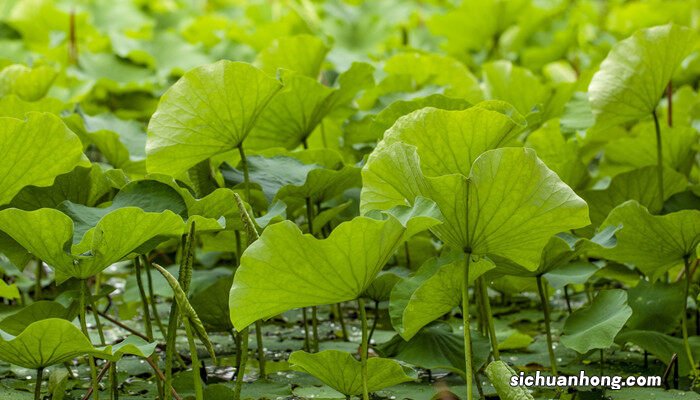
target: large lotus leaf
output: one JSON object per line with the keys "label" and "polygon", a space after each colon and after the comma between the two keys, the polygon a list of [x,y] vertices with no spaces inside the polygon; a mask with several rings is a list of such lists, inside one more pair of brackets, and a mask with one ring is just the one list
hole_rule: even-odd
{"label": "large lotus leaf", "polygon": [[465,1],[447,13],[434,15],[427,21],[427,25],[434,34],[446,37],[445,46],[450,53],[463,54],[468,50],[483,51],[485,46],[490,47],[498,46],[498,41],[493,39],[499,37],[501,33],[516,22],[524,13],[530,4],[528,0],[513,0],[509,1],[497,0],[483,0],[481,1]]}
{"label": "large lotus leaf", "polygon": [[229,332],[233,329],[231,322],[228,300],[229,294],[233,280],[233,275],[229,275],[220,277],[213,283],[195,291],[195,288],[191,288],[193,293],[190,297],[190,302],[206,329],[210,331]]}
{"label": "large lotus leaf", "polygon": [[[409,340],[424,326],[461,305],[462,295],[462,288],[464,284],[464,255],[458,252],[454,252],[438,258],[430,259],[421,266],[414,276],[396,284],[390,296],[390,303],[389,310],[393,326],[405,340]],[[478,277],[495,266],[486,258],[470,261],[469,282],[473,283]]]}
{"label": "large lotus leaf", "polygon": [[17,336],[0,331],[0,360],[26,368],[34,369],[45,367],[64,362],[91,352],[94,348],[88,339],[75,325],[65,319],[49,318],[32,323]]}
{"label": "large lotus leaf", "polygon": [[303,234],[293,222],[285,221],[268,227],[256,242],[246,249],[241,258],[241,264],[236,272],[230,294],[229,304],[233,326],[240,330],[257,320],[267,318],[295,308],[337,303],[356,299],[364,292],[403,241],[418,231],[426,229],[438,222],[432,215],[433,209],[413,218],[410,212],[401,212],[398,217],[390,216],[384,221],[361,216],[337,226],[327,239],[321,240]]}
{"label": "large lotus leaf", "polygon": [[615,261],[633,264],[652,279],[656,279],[670,268],[683,263],[686,257],[696,258],[700,241],[700,210],[683,210],[661,216],[651,215],[647,209],[634,200],[630,200],[615,208],[600,227],[616,226],[621,227],[616,234],[617,244],[614,248],[604,250],[600,253],[607,258]]}
{"label": "large lotus leaf", "polygon": [[59,303],[52,301],[37,301],[0,320],[0,330],[12,335],[18,335],[34,322],[50,318],[57,318],[69,320],[74,317],[69,310]]}
{"label": "large lotus leaf", "polygon": [[319,74],[322,64],[329,49],[318,37],[306,34],[277,38],[266,48],[259,53],[256,59],[256,65],[269,74],[274,75],[278,69],[285,69],[297,72],[306,76],[316,79]]}
{"label": "large lotus leaf", "polygon": [[[286,202],[290,198],[302,200],[308,197],[315,203],[333,198],[351,187],[360,187],[361,183],[360,168],[352,166],[343,166],[337,169],[333,168],[325,168],[317,164],[306,164],[293,157],[279,155],[274,157],[248,156],[248,165],[250,180],[259,185],[268,200],[278,199]],[[243,182],[243,175],[242,171],[224,168],[221,172],[229,184],[237,184]]]}
{"label": "large lotus leaf", "polygon": [[577,188],[585,182],[588,176],[587,167],[580,158],[578,146],[575,141],[565,139],[560,128],[559,120],[555,119],[546,123],[527,137],[526,146],[535,149],[539,158],[551,169],[568,185],[573,188]]}
{"label": "large lotus leaf", "polygon": [[627,328],[635,330],[641,330],[658,331],[664,333],[669,333],[677,327],[681,319],[681,315],[685,307],[684,291],[682,286],[683,282],[669,283],[659,281],[652,283],[645,280],[641,280],[638,285],[628,290],[629,304],[633,311],[632,316],[627,323]]}
{"label": "large lotus leaf", "polygon": [[620,289],[613,289],[599,292],[590,305],[576,311],[568,317],[563,329],[563,334],[560,339],[562,344],[580,353],[585,353],[594,349],[604,349],[610,347],[613,343],[615,338],[632,314],[632,310],[627,303],[627,293]]}
{"label": "large lotus leaf", "polygon": [[45,112],[58,115],[60,112],[70,108],[70,105],[54,98],[46,97],[34,102],[30,102],[23,100],[16,95],[7,95],[0,98],[0,117],[11,117],[21,119],[23,119],[28,112]]}
{"label": "large lotus leaf", "polygon": [[146,251],[154,247],[166,238],[180,236],[186,229],[185,224],[181,217],[168,210],[161,213],[151,213],[135,207],[124,207],[105,215],[93,228],[86,231],[81,241],[73,245],[74,222],[66,215],[57,210],[44,208],[32,211],[25,211],[12,208],[0,211],[0,229],[31,253],[53,267],[56,272],[56,280],[60,283],[71,277],[85,279],[101,271],[113,263],[135,252]]}
{"label": "large lotus leaf", "polygon": [[[464,339],[463,334],[454,333],[449,325],[444,322],[438,322],[424,328],[408,341],[399,335],[395,335],[392,339],[375,347],[380,355],[397,359],[425,369],[447,369],[462,374],[465,368],[464,355]],[[474,368],[479,369],[485,362],[488,356],[490,344],[487,339],[474,331],[472,335],[474,358]]]}
{"label": "large lotus leaf", "polygon": [[485,151],[510,145],[517,145],[514,140],[525,124],[521,116],[508,104],[496,101],[486,101],[464,110],[446,110],[431,108],[419,110],[399,119],[391,129],[386,132],[378,150],[398,142],[416,147],[422,172],[428,176],[438,176],[457,173],[467,176],[476,158]]}
{"label": "large lotus leaf", "polygon": [[[658,190],[658,166],[648,166],[615,176],[611,181],[608,187],[602,190],[585,190],[580,194],[588,203],[590,210],[590,217],[593,225],[599,226],[614,208],[628,200],[635,200],[648,209],[654,215],[661,211],[663,203]],[[665,200],[675,194],[683,191],[687,186],[687,182],[684,176],[668,168],[664,168],[664,192]]]}
{"label": "large lotus leaf", "polygon": [[57,176],[71,171],[83,161],[82,144],[79,138],[71,132],[59,118],[51,114],[34,112],[27,114],[26,121],[13,118],[0,118],[0,147],[4,153],[0,161],[0,205],[7,204],[24,187],[29,185],[40,186],[50,186]]}
{"label": "large lotus leaf", "polygon": [[[600,166],[601,174],[612,175],[642,167],[658,164],[656,142],[653,124],[647,123],[638,125],[633,131],[634,136],[621,138],[610,142],[605,146],[605,152]],[[681,126],[672,128],[661,125],[662,155],[664,166],[681,171],[688,170],[693,161],[694,153],[693,147],[697,140],[697,131],[690,127]]]}
{"label": "large lotus leaf", "polygon": [[[633,330],[627,330],[617,335],[616,342],[622,345],[626,343],[631,343],[635,344],[656,357],[663,362],[668,365],[674,352],[678,356],[679,366],[679,375],[684,376],[690,372],[690,364],[682,338],[670,336],[660,332],[655,331]],[[688,340],[694,359],[700,358],[700,337],[696,336],[691,336]]]}
{"label": "large lotus leaf", "polygon": [[77,167],[70,172],[57,176],[52,185],[44,187],[26,186],[12,199],[10,206],[26,210],[34,210],[42,208],[57,208],[63,201],[93,206],[112,190],[112,186],[99,165],[93,164],[91,168],[83,167]]}
{"label": "large lotus leaf", "polygon": [[510,61],[501,60],[483,65],[484,85],[484,90],[486,98],[506,101],[513,105],[521,114],[526,115],[532,112],[535,107],[541,107],[548,97],[550,92],[537,76],[527,69],[513,65]]}
{"label": "large lotus leaf", "polygon": [[552,288],[559,290],[563,289],[566,285],[573,284],[578,284],[580,285],[586,283],[590,277],[594,275],[600,268],[591,262],[579,260],[580,261],[575,261],[554,269],[548,272],[543,275]]}
{"label": "large lotus leaf", "polygon": [[[133,38],[126,35],[115,33],[110,34],[111,43],[115,53],[121,57],[130,59],[139,65],[147,65],[157,71],[158,75],[164,79],[172,75],[181,75],[193,68],[210,62],[211,58],[204,54],[199,46],[189,43],[176,33],[168,31],[156,31],[152,38],[146,40],[139,38]],[[121,18],[129,18],[124,16]]]}
{"label": "large lotus leaf", "polygon": [[390,74],[399,75],[409,75],[420,88],[430,85],[446,86],[444,95],[461,98],[473,103],[483,100],[483,95],[477,79],[464,64],[453,58],[444,55],[414,52],[402,52],[391,57],[385,63],[384,70]]}
{"label": "large lotus leaf", "polygon": [[405,270],[401,271],[401,270],[396,269],[394,270],[389,270],[381,271],[374,280],[364,292],[362,296],[376,302],[388,301],[392,290],[396,284],[402,280],[402,276],[405,275]]}
{"label": "large lotus leaf", "polygon": [[357,92],[369,85],[371,77],[371,67],[366,64],[355,63],[349,70],[339,76],[338,80],[340,84],[337,88],[328,87],[309,77],[288,71],[282,71],[281,78],[285,88],[277,94],[261,114],[246,143],[248,147],[258,149],[277,147],[293,149],[302,144],[311,134],[323,119],[339,107],[344,105],[352,100]]}
{"label": "large lotus leaf", "polygon": [[155,342],[149,343],[137,336],[129,336],[117,344],[98,348],[92,353],[104,359],[112,361],[117,361],[125,355],[133,355],[144,358],[151,356],[155,351],[157,343]]}
{"label": "large lotus leaf", "polygon": [[[537,269],[542,249],[554,234],[588,224],[587,205],[537,158],[533,149],[505,148],[487,151],[476,159],[468,178],[455,169],[450,176],[426,177],[421,170],[421,161],[415,146],[398,142],[391,145],[376,148],[363,170],[363,186],[360,210],[383,209],[397,204],[412,203],[417,196],[423,196],[436,202],[444,218],[444,223],[431,229],[441,240],[455,247],[479,256],[496,256],[506,258],[531,270]],[[448,152],[450,158],[444,163],[448,165],[457,163]],[[461,153],[465,150],[454,150]]]}
{"label": "large lotus leaf", "polygon": [[630,37],[616,44],[602,63],[599,70],[594,76],[589,86],[589,97],[597,125],[603,127],[625,123],[649,116],[656,107],[675,71],[682,61],[694,48],[696,40],[691,29],[670,24],[650,28],[638,31]]}
{"label": "large lotus leaf", "polygon": [[[307,373],[317,378],[330,387],[348,396],[353,395],[361,395],[363,391],[363,385],[361,377],[361,363],[348,353],[335,350],[326,350],[315,354],[297,351],[290,355],[289,361],[293,369]],[[367,360],[367,388],[370,393],[405,382],[416,379],[406,374],[407,370],[394,360],[372,357]]]}
{"label": "large lotus leaf", "polygon": [[364,118],[359,122],[355,122],[351,121],[346,128],[345,139],[346,144],[353,144],[379,141],[382,137],[385,131],[389,129],[399,118],[412,112],[423,108],[430,107],[446,110],[463,110],[470,107],[472,104],[460,98],[449,97],[441,94],[433,94],[428,96],[416,98],[408,100],[396,100],[387,106],[382,108],[376,115],[371,115]]}
{"label": "large lotus leaf", "polygon": [[189,71],[162,96],[157,109],[149,123],[147,145],[147,167],[149,172],[158,172],[168,174],[175,174],[183,171],[212,156],[234,149],[240,145],[253,127],[261,112],[282,86],[279,82],[253,66],[245,63],[222,60],[212,64],[202,66]]}
{"label": "large lotus leaf", "polygon": [[133,120],[122,119],[111,113],[104,113],[93,116],[74,114],[63,119],[82,138],[85,143],[94,144],[107,161],[116,168],[118,168],[141,175],[145,174],[145,158],[146,134],[143,124]]}
{"label": "large lotus leaf", "polygon": [[35,101],[44,97],[57,75],[53,68],[46,66],[39,66],[32,68],[18,64],[5,67],[0,72],[0,97],[13,94],[26,101]]}

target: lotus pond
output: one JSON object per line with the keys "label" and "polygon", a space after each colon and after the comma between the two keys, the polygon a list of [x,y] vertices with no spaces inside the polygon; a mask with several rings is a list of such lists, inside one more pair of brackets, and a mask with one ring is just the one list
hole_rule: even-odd
{"label": "lotus pond", "polygon": [[[700,152],[700,61],[698,1],[507,0],[0,0],[0,399],[449,399],[558,400],[700,399]],[[517,376],[571,377],[580,375],[661,378],[661,386],[612,388],[605,385],[524,386]]]}

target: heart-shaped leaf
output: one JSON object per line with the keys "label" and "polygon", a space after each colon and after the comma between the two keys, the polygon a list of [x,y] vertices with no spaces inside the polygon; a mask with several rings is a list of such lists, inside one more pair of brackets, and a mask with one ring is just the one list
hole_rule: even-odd
{"label": "heart-shaped leaf", "polygon": [[[290,355],[289,361],[293,369],[307,373],[317,378],[330,387],[347,396],[354,395],[361,395],[363,391],[361,376],[361,363],[354,358],[351,354],[334,350],[326,350],[318,353],[312,354],[301,351],[296,351]],[[368,392],[373,392],[405,382],[416,379],[406,374],[407,370],[394,360],[372,357],[367,360],[367,386]]]}
{"label": "heart-shaped leaf", "polygon": [[594,76],[588,88],[591,107],[596,119],[596,126],[603,127],[621,124],[649,116],[656,107],[676,69],[694,47],[696,42],[695,36],[691,29],[670,24],[640,30],[630,37],[616,44],[602,63],[599,70]]}
{"label": "heart-shaped leaf", "polygon": [[85,159],[82,151],[83,147],[79,138],[69,130],[59,118],[51,114],[31,112],[27,116],[25,121],[13,118],[0,118],[0,143],[4,156],[0,158],[0,206],[9,203],[16,194],[24,187],[29,185],[40,186],[48,186],[52,184],[57,176],[71,171]]}
{"label": "heart-shaped leaf", "polygon": [[563,334],[560,339],[562,344],[580,353],[585,353],[594,349],[605,349],[612,345],[616,336],[633,313],[627,302],[627,292],[619,289],[601,291],[594,299],[592,304],[576,311],[568,317],[563,329]]}
{"label": "heart-shaped leaf", "polygon": [[190,70],[161,97],[158,107],[149,124],[147,146],[147,167],[149,172],[158,172],[168,174],[177,174],[212,156],[234,149],[240,145],[254,126],[258,117],[267,104],[282,87],[279,82],[258,69],[246,63],[223,60]]}
{"label": "heart-shaped leaf", "polygon": [[601,250],[601,255],[616,261],[633,264],[652,279],[656,279],[670,268],[683,263],[687,257],[697,257],[700,244],[700,210],[684,210],[660,216],[651,215],[647,209],[634,200],[630,200],[615,208],[602,224],[601,228],[612,226],[620,227],[616,234],[617,244],[614,248]]}
{"label": "heart-shaped leaf", "polygon": [[304,235],[292,221],[285,221],[268,227],[263,233],[243,254],[231,288],[229,304],[234,327],[239,330],[259,319],[264,319],[295,308],[337,303],[356,299],[364,292],[401,243],[411,236],[438,223],[434,207],[422,202],[415,208],[419,215],[414,216],[404,210],[393,210],[397,215],[381,220],[364,217],[358,217],[335,228],[327,239],[319,240],[309,235]]}

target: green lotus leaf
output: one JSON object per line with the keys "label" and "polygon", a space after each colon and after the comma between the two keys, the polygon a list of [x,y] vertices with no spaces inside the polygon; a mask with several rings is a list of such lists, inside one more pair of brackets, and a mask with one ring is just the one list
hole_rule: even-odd
{"label": "green lotus leaf", "polygon": [[189,300],[192,306],[201,320],[205,328],[210,331],[225,332],[230,332],[233,328],[231,323],[229,306],[228,301],[229,294],[233,280],[233,275],[220,277],[212,283],[197,290],[193,287],[191,289],[192,293]]}
{"label": "green lotus leaf", "polygon": [[322,65],[329,48],[317,37],[305,34],[283,37],[275,40],[258,54],[256,60],[256,65],[269,74],[274,75],[278,69],[284,69],[294,71],[314,79],[318,77]]}
{"label": "green lotus leaf", "polygon": [[69,172],[78,165],[82,165],[85,159],[82,150],[82,144],[77,136],[73,134],[57,116],[45,113],[32,113],[27,114],[26,121],[8,117],[0,118],[0,147],[7,156],[0,158],[0,205],[9,203],[16,194],[24,187],[29,185],[40,186],[50,186],[57,176]]}
{"label": "green lotus leaf", "polygon": [[566,285],[573,284],[583,284],[599,270],[599,267],[590,262],[578,260],[564,265],[547,272],[543,276],[553,289],[559,290],[563,289]]}
{"label": "green lotus leaf", "polygon": [[71,311],[55,301],[48,301],[44,300],[35,302],[0,320],[0,330],[14,336],[18,335],[34,322],[50,318],[57,318],[69,320],[76,315],[72,315]]}
{"label": "green lotus leaf", "polygon": [[[632,136],[626,136],[608,143],[604,148],[605,152],[600,168],[602,175],[612,175],[646,166],[658,165],[655,133],[653,123],[643,123],[632,129]],[[661,132],[663,166],[680,171],[687,171],[692,164],[694,155],[693,147],[697,140],[697,131],[690,127],[681,126],[669,128],[662,124]]]}
{"label": "green lotus leaf", "polygon": [[18,64],[5,67],[0,72],[0,97],[13,94],[26,101],[35,101],[40,99],[45,96],[56,77],[57,73],[54,69],[48,66],[39,66],[32,68]]}
{"label": "green lotus leaf", "polygon": [[152,38],[145,39],[133,38],[123,34],[111,33],[110,38],[114,52],[121,57],[132,60],[135,64],[146,65],[156,70],[159,76],[164,79],[172,75],[181,75],[191,69],[210,62],[211,58],[204,54],[200,46],[190,44],[179,35],[169,31],[156,31]]}
{"label": "green lotus leaf", "polygon": [[[449,325],[444,322],[436,322],[422,329],[408,341],[399,335],[395,335],[392,339],[375,347],[377,351],[383,356],[394,358],[425,369],[445,369],[463,374],[465,369],[464,356],[464,334],[454,333]],[[476,332],[472,332],[472,342],[474,357],[474,365],[477,370],[485,363],[489,354],[490,345],[487,339]]]}
{"label": "green lotus leaf", "polygon": [[[661,210],[663,205],[658,190],[658,166],[647,166],[615,176],[610,182],[608,187],[602,190],[584,190],[581,195],[589,205],[591,220],[594,226],[599,226],[614,208],[628,200],[634,200],[646,207],[653,214],[658,214]],[[683,175],[668,168],[664,168],[664,190],[665,200],[687,188],[687,180]]]}
{"label": "green lotus leaf", "polygon": [[660,216],[651,215],[647,209],[634,200],[630,200],[615,208],[602,224],[601,228],[612,226],[621,227],[616,234],[617,244],[614,248],[604,250],[600,253],[607,258],[620,262],[633,264],[653,280],[657,279],[671,267],[682,264],[687,257],[693,258],[697,256],[700,243],[700,210],[684,210]]}
{"label": "green lotus leaf", "polygon": [[394,271],[381,271],[374,280],[364,292],[362,296],[370,299],[376,302],[388,301],[392,290],[395,285],[402,280],[402,276]]}
{"label": "green lotus leaf", "polygon": [[[290,200],[302,201],[308,197],[314,203],[331,199],[341,194],[350,187],[361,187],[361,176],[359,167],[346,165],[335,168],[324,168],[317,164],[306,164],[295,158],[281,155],[272,157],[248,156],[248,165],[250,180],[260,186],[268,201],[280,200],[290,205]],[[224,168],[222,172],[225,179],[231,184],[238,184],[243,182],[243,173],[238,170]]]}
{"label": "green lotus leaf", "polygon": [[159,213],[147,212],[137,207],[123,207],[103,216],[96,225],[85,232],[80,242],[74,242],[74,221],[58,210],[44,208],[32,211],[27,211],[11,208],[0,211],[0,229],[23,247],[55,269],[57,282],[61,283],[70,277],[85,279],[101,271],[113,263],[127,257],[131,254],[146,251],[169,237],[177,237],[183,234],[186,228],[185,224],[181,217],[169,210]]}
{"label": "green lotus leaf", "polygon": [[576,311],[567,318],[560,341],[563,345],[580,353],[586,353],[591,350],[609,348],[613,343],[615,338],[632,314],[632,310],[627,302],[627,292],[620,289],[600,291],[591,304]]}
{"label": "green lotus leaf", "polygon": [[65,319],[53,318],[48,318],[29,324],[22,332],[15,336],[0,330],[0,360],[26,368],[34,369],[41,368],[68,361],[74,358],[93,352],[94,348],[86,336],[74,325]]}
{"label": "green lotus leaf", "polygon": [[463,99],[450,97],[440,94],[433,94],[428,96],[407,100],[398,100],[381,109],[376,115],[366,117],[359,122],[351,121],[346,128],[345,139],[346,143],[353,144],[372,142],[380,140],[386,130],[390,129],[399,118],[412,112],[423,108],[430,107],[446,110],[463,110],[470,107],[472,104]]}
{"label": "green lotus leaf", "polygon": [[70,68],[66,71],[68,76],[83,83],[78,92],[73,94],[70,100],[79,101],[89,94],[90,89],[106,90],[116,93],[128,93],[134,91],[148,91],[153,90],[157,79],[151,70],[125,61],[111,53],[94,53],[82,51],[79,58],[79,68]]}
{"label": "green lotus leaf", "polygon": [[56,208],[65,201],[90,206],[94,206],[112,190],[112,186],[99,165],[94,164],[89,168],[80,166],[67,173],[57,176],[51,186],[40,187],[31,185],[24,187],[12,200],[9,206],[27,210],[34,210],[42,208]]}
{"label": "green lotus leaf", "polygon": [[555,119],[546,123],[541,127],[528,135],[526,143],[526,147],[533,148],[537,153],[538,157],[568,185],[573,188],[578,188],[588,179],[588,171],[586,166],[580,158],[578,146],[573,140],[567,140],[561,132],[559,120]]}
{"label": "green lotus leaf", "polygon": [[677,326],[681,319],[681,315],[685,306],[683,284],[682,282],[669,283],[659,281],[652,283],[645,280],[641,280],[636,286],[628,290],[629,304],[633,311],[632,316],[626,324],[629,329],[635,330],[658,331],[664,333],[671,333]]}
{"label": "green lotus leaf", "polygon": [[[330,387],[347,396],[354,395],[361,395],[363,390],[361,375],[361,363],[348,353],[334,350],[327,350],[312,354],[301,351],[296,351],[290,355],[289,362],[294,370],[305,372],[317,378]],[[372,357],[367,360],[367,386],[368,392],[373,392],[405,382],[416,380],[407,374],[407,370],[394,360]]]}
{"label": "green lotus leaf", "polygon": [[152,355],[155,351],[157,343],[155,342],[150,343],[139,337],[135,336],[128,336],[123,340],[116,344],[103,347],[96,348],[97,351],[91,353],[96,355],[104,359],[112,361],[117,361],[125,355],[134,355],[142,358],[146,358]]}
{"label": "green lotus leaf", "polygon": [[129,172],[137,172],[145,175],[145,157],[146,136],[144,126],[138,121],[122,119],[110,113],[103,113],[96,115],[74,115],[65,119],[72,129],[83,138],[84,142],[94,144],[111,165]]}
{"label": "green lotus leaf", "polygon": [[476,103],[484,99],[478,80],[464,64],[451,57],[438,54],[428,54],[416,52],[401,52],[386,60],[384,69],[387,73],[395,75],[409,75],[420,88],[430,85],[446,86],[444,94],[451,97],[462,98],[471,103]]}
{"label": "green lotus leaf", "polygon": [[236,272],[230,294],[229,304],[233,325],[239,331],[258,319],[264,319],[295,308],[337,303],[356,299],[366,290],[395,251],[410,236],[439,222],[433,214],[434,210],[422,203],[416,206],[425,214],[401,222],[409,213],[400,213],[398,218],[390,215],[387,219],[379,220],[361,216],[337,226],[327,239],[321,240],[303,234],[292,221],[284,221],[266,228],[258,240],[243,252],[240,266]]}
{"label": "green lotus leaf", "polygon": [[697,41],[691,29],[671,24],[649,28],[638,31],[628,38],[616,44],[602,63],[599,70],[594,76],[588,89],[592,110],[596,119],[596,125],[602,128],[622,124],[649,116],[655,109],[675,71],[682,61],[692,51]]}
{"label": "green lotus leaf", "polygon": [[234,149],[242,144],[262,111],[281,87],[279,82],[258,69],[248,64],[223,60],[215,63],[202,66],[189,71],[162,96],[157,109],[149,123],[147,145],[147,171],[169,174],[177,174],[212,156]]}
{"label": "green lotus leaf", "polygon": [[[396,284],[391,293],[389,310],[393,326],[405,340],[409,340],[424,326],[461,305],[464,276],[464,255],[459,252],[453,252],[438,258],[434,258],[427,261],[420,267],[414,276]],[[480,260],[470,262],[469,280],[472,284],[478,277],[494,267],[493,263],[485,257]]]}
{"label": "green lotus leaf", "polygon": [[[679,375],[686,376],[691,370],[687,352],[683,343],[683,339],[675,337],[656,331],[632,330],[627,330],[620,333],[616,338],[616,342],[622,345],[629,343],[635,344],[656,357],[664,363],[668,365],[673,354],[677,354],[679,365]],[[687,339],[694,359],[700,358],[700,337],[696,336],[692,336]]]}
{"label": "green lotus leaf", "polygon": [[62,111],[67,109],[71,106],[57,99],[49,97],[45,97],[40,100],[32,102],[26,101],[13,94],[9,94],[0,98],[0,117],[11,117],[20,119],[24,119],[26,114],[32,112],[45,112],[57,115]]}
{"label": "green lotus leaf", "polygon": [[289,71],[281,71],[280,76],[285,87],[271,100],[269,104],[261,114],[246,143],[248,147],[256,149],[263,149],[275,147],[283,147],[289,149],[294,149],[306,141],[323,119],[340,107],[350,102],[358,92],[372,83],[372,69],[368,64],[360,63],[354,63],[350,69],[338,77],[339,86],[335,88],[327,87],[315,79]]}
{"label": "green lotus leaf", "polygon": [[[503,138],[510,136],[512,126],[505,125],[496,131],[483,130],[476,126],[466,134],[454,134],[452,141],[443,140],[440,127],[433,124],[425,126],[422,131],[431,131],[430,140],[419,144],[425,148],[401,142],[394,142],[394,137],[409,129],[401,129],[404,123],[412,125],[410,119],[415,113],[399,120],[372,154],[363,170],[363,185],[360,210],[385,209],[398,204],[412,203],[417,196],[423,196],[436,202],[446,222],[431,229],[444,242],[478,256],[496,256],[506,258],[531,270],[537,269],[542,249],[553,234],[589,224],[587,206],[581,199],[538,159],[532,149],[504,148],[487,151],[477,158],[481,152],[499,145]],[[480,145],[469,147],[469,141]],[[495,123],[490,120],[485,126]],[[472,166],[469,161],[476,158]]]}
{"label": "green lotus leaf", "polygon": [[530,114],[536,108],[541,108],[548,99],[550,92],[537,76],[527,69],[514,65],[510,61],[501,60],[483,65],[483,72],[485,92],[485,97],[489,99],[497,99],[505,101],[513,105],[518,112],[524,115]]}

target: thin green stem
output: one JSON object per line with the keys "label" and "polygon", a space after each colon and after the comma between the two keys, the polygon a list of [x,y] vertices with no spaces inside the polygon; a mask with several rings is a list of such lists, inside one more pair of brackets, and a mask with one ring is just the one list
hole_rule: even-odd
{"label": "thin green stem", "polygon": [[369,339],[368,338],[368,327],[365,306],[363,299],[359,297],[358,304],[360,314],[362,334],[361,351],[360,357],[361,359],[361,371],[363,394],[363,400],[369,400],[368,385],[367,383],[368,379],[368,371],[367,364]]}
{"label": "thin green stem", "polygon": [[136,278],[143,309],[144,326],[146,335],[149,341],[153,341],[153,332],[151,322],[150,312],[149,305],[149,300],[146,294],[143,282],[142,275],[142,269],[139,257],[134,258],[134,264],[136,272]]}
{"label": "thin green stem", "polygon": [[555,377],[558,374],[557,369],[556,357],[554,353],[553,343],[551,331],[551,323],[549,306],[545,283],[543,281],[541,276],[537,276],[536,280],[537,280],[538,291],[543,309],[547,343],[552,373]]}
{"label": "thin green stem", "polygon": [[247,326],[246,328],[242,330],[240,335],[241,349],[241,358],[240,367],[237,372],[236,383],[235,381],[233,400],[240,400],[241,396],[242,387],[244,380],[245,371],[248,357],[248,351],[249,329]]}
{"label": "thin green stem", "polygon": [[167,336],[167,332],[163,324],[159,314],[155,300],[155,298],[152,275],[151,270],[151,266],[148,257],[144,257],[144,261],[146,273],[147,280],[148,292],[152,314],[161,333],[161,336],[165,339]]}
{"label": "thin green stem", "polygon": [[657,155],[657,163],[658,169],[657,173],[658,183],[658,188],[660,196],[661,201],[662,205],[665,199],[664,193],[663,170],[663,154],[660,124],[655,110],[653,110],[652,115],[654,120],[655,128],[656,139]]}
{"label": "thin green stem", "polygon": [[44,367],[39,367],[38,369],[37,367],[36,381],[34,393],[34,400],[40,400],[41,398],[41,387],[43,376]]}
{"label": "thin green stem", "polygon": [[318,325],[317,308],[318,307],[314,306],[311,308],[312,312],[312,317],[311,315],[312,323],[312,329],[313,347],[313,351],[318,353],[319,349],[319,340]]}
{"label": "thin green stem", "polygon": [[491,308],[490,301],[488,294],[488,286],[482,275],[482,277],[479,278],[481,282],[481,288],[480,293],[481,297],[481,301],[484,317],[485,317],[492,349],[493,356],[496,361],[500,360],[500,355],[498,347],[499,345],[498,340],[496,336],[494,321]]}
{"label": "thin green stem", "polygon": [[42,261],[38,259],[37,260],[36,274],[35,281],[35,293],[34,297],[35,301],[41,300],[42,296],[42,286],[41,281],[43,273],[43,268]]}
{"label": "thin green stem", "polygon": [[251,199],[250,180],[248,164],[247,158],[242,143],[238,147],[241,160],[241,166],[243,170],[244,177],[245,191],[246,200],[250,205]]}
{"label": "thin green stem", "polygon": [[257,320],[255,323],[257,349],[260,377],[264,379],[267,377],[266,371],[266,363],[262,330],[263,325],[261,320]]}
{"label": "thin green stem", "polygon": [[304,308],[302,308],[302,321],[304,333],[304,350],[308,352],[312,351],[311,350],[310,341],[310,337],[308,327],[308,321],[307,310],[304,306]]}
{"label": "thin green stem", "polygon": [[[80,303],[79,316],[81,328],[84,335],[92,342],[88,331],[86,318],[88,298],[90,295],[86,280],[81,280],[80,285]],[[93,392],[95,393],[95,398],[98,399],[99,393],[99,383],[97,377],[97,371],[94,356],[88,356],[88,362],[90,368]]]}
{"label": "thin green stem", "polygon": [[690,288],[691,275],[690,270],[690,262],[688,258],[684,264],[685,272],[684,305],[682,316],[682,331],[683,341],[687,357],[691,367],[691,375],[694,379],[698,377],[698,373],[697,368],[689,342],[688,337],[687,299],[688,299]]}
{"label": "thin green stem", "polygon": [[463,318],[464,340],[465,368],[465,376],[467,391],[467,400],[473,400],[473,379],[472,356],[471,333],[470,326],[469,303],[469,274],[471,254],[465,251],[465,264],[462,289],[462,312]]}
{"label": "thin green stem", "polygon": [[85,292],[86,290],[86,296],[89,305],[92,311],[99,337],[100,337],[100,344],[105,345],[106,343],[101,321],[99,317],[99,313],[94,300],[94,296],[90,292],[87,280],[82,280],[84,287]]}
{"label": "thin green stem", "polygon": [[118,389],[118,384],[117,369],[116,362],[111,362],[110,365],[110,374],[111,392],[111,396],[113,400],[118,400],[119,396]]}
{"label": "thin green stem", "polygon": [[193,381],[195,392],[195,396],[196,400],[204,400],[203,392],[203,388],[199,370],[200,368],[200,364],[197,352],[194,336],[188,319],[183,317],[183,324],[185,328],[192,364],[192,369]]}
{"label": "thin green stem", "polygon": [[371,340],[376,329],[380,315],[380,311],[379,306],[380,302],[379,301],[375,301],[374,308],[374,316],[372,326],[370,330],[369,336],[369,340],[371,343]]}
{"label": "thin green stem", "polygon": [[338,303],[337,305],[338,315],[339,322],[341,327],[341,331],[343,336],[343,341],[348,342],[349,340],[349,336],[346,324],[343,316],[342,303]]}

